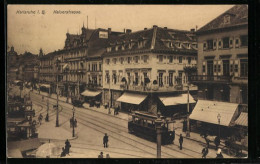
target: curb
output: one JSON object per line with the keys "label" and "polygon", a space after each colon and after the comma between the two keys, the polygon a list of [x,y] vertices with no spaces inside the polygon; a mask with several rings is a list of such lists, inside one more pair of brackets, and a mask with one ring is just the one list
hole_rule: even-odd
{"label": "curb", "polygon": [[[83,106],[84,109],[86,109],[100,113],[111,117],[115,117],[122,120],[126,120],[126,121],[129,119],[126,119],[115,116],[101,112],[93,109],[89,108]],[[36,94],[49,98],[54,99],[54,98],[46,96],[41,94],[35,93]],[[70,103],[66,103],[68,102],[59,99],[59,101],[63,102],[64,103],[70,104],[73,105]]]}

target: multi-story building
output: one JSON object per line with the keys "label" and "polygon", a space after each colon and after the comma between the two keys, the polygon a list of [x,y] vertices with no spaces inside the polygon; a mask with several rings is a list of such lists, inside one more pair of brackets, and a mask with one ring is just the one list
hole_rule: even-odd
{"label": "multi-story building", "polygon": [[[87,88],[92,88],[94,87],[101,90],[102,82],[102,61],[101,56],[104,51],[107,44],[108,39],[121,33],[116,32],[112,32],[110,28],[106,30],[107,29],[86,29],[83,24],[82,30],[82,34],[78,34],[76,35],[67,33],[65,43],[64,49],[53,52],[48,54],[41,57],[41,68],[40,70],[41,74],[40,79],[43,81],[47,81],[52,84],[55,84],[50,86],[55,91],[55,86],[57,77],[57,73],[59,77],[59,90],[61,95],[69,97],[79,96]],[[86,91],[83,95],[88,96]],[[57,71],[57,66],[59,67]]]}
{"label": "multi-story building", "polygon": [[7,53],[7,81],[11,81],[10,82],[15,80],[18,79],[18,72],[19,74],[18,67],[19,69],[18,60],[19,58],[16,51],[15,51],[13,46],[12,46],[10,51],[8,52]]}
{"label": "multi-story building", "polygon": [[[196,32],[198,44],[198,75],[190,77],[192,83],[198,86],[198,101],[190,117],[193,120],[198,124],[194,127],[204,128],[204,132],[209,132],[220,137],[232,137],[241,139],[246,137],[248,131],[247,126],[247,114],[248,110],[247,106],[248,102],[248,9],[247,5],[236,5],[225,12],[201,28]],[[218,132],[214,130],[218,128]]]}
{"label": "multi-story building", "polygon": [[[170,29],[166,27],[162,28],[155,26],[151,28],[135,32],[131,32],[128,28],[125,33],[113,39],[111,39],[106,52],[103,56],[103,103],[113,107],[120,106],[122,110],[142,110],[151,112],[155,114],[160,110],[163,114],[167,114],[169,108],[173,109],[176,104],[187,104],[187,94],[183,94],[187,92],[188,80],[187,75],[184,71],[184,67],[189,67],[196,66],[197,56],[197,43],[195,39],[194,30],[190,31],[186,31]],[[197,86],[190,86],[191,92],[197,90]],[[190,96],[190,101],[194,103],[194,100]],[[185,110],[188,105],[184,105]],[[178,110],[183,107],[178,106]]]}
{"label": "multi-story building", "polygon": [[248,10],[246,5],[237,5],[232,8],[210,22],[196,32],[198,40],[198,75],[191,78],[192,82],[198,85],[199,88],[198,97],[202,99],[208,99],[236,103],[247,104],[248,100],[248,92],[247,94],[248,86]]}

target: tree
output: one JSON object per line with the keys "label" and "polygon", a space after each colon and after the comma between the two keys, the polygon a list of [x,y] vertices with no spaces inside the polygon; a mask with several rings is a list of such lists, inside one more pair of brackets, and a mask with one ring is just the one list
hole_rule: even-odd
{"label": "tree", "polygon": [[188,80],[190,81],[190,76],[196,74],[197,72],[197,67],[195,66],[185,66],[184,69],[185,74],[188,76]]}

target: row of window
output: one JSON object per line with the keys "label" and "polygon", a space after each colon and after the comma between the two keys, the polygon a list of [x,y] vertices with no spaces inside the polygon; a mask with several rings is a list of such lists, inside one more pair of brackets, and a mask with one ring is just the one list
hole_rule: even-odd
{"label": "row of window", "polygon": [[197,43],[191,43],[183,42],[185,43],[177,42],[172,42],[168,41],[166,42],[165,40],[164,45],[169,48],[174,48],[175,47],[180,48],[185,47],[187,49],[191,49],[193,46],[193,48],[197,48]]}
{"label": "row of window", "polygon": [[[223,75],[226,76],[232,75],[234,73],[238,73],[239,67],[238,63],[230,63],[230,60],[223,60],[222,63]],[[221,72],[221,64],[214,64],[213,61],[207,61],[207,71],[207,75],[213,75],[214,73]],[[248,59],[240,59],[240,77],[247,77],[248,75]],[[203,65],[202,70],[203,74],[204,73],[206,72],[206,65]]]}
{"label": "row of window", "polygon": [[147,40],[140,40],[142,41],[135,42],[131,42],[127,44],[122,45],[118,45],[110,47],[107,47],[107,52],[116,51],[128,49],[131,49],[135,46],[137,46],[137,48],[142,48],[146,46],[147,42]]}
{"label": "row of window", "polygon": [[218,47],[218,49],[222,49],[233,48],[234,44],[235,41],[235,48],[244,47],[244,46],[248,46],[248,35],[242,35],[239,37],[235,37],[235,40],[234,37],[225,37],[221,39],[216,40],[218,39],[212,40],[214,39],[208,40],[205,42],[204,42],[203,46],[203,50],[216,50]]}
{"label": "row of window", "polygon": [[[139,63],[141,59],[143,62],[144,63],[148,63],[149,57],[148,55],[144,55],[142,56],[126,57],[127,58],[122,57],[118,58],[112,58],[112,62],[113,64],[117,64],[118,63],[118,59],[119,59],[119,63],[122,64],[126,63],[128,64],[135,63]],[[107,59],[105,60],[107,65],[111,64],[110,63],[110,59]]]}
{"label": "row of window", "polygon": [[191,61],[194,60],[196,61],[197,59],[194,57],[195,58],[191,57],[187,57],[177,56],[167,55],[169,56],[165,55],[157,55],[157,57],[158,61],[162,63],[162,62],[166,62],[173,63],[174,60],[178,60],[178,63],[183,63],[183,60],[187,60],[187,63],[190,64],[191,64]]}
{"label": "row of window", "polygon": [[[157,77],[158,85],[161,87],[165,85],[165,84],[168,85],[173,86],[173,84],[179,84],[186,83],[187,81],[186,77],[183,78],[183,72],[178,72],[178,76],[173,76],[174,74],[174,72],[169,72],[168,74],[161,72],[159,72]],[[147,82],[148,84],[148,78],[150,83],[151,83],[151,80],[150,80],[147,72],[140,73],[136,72],[131,75],[130,71],[129,73],[128,71],[126,77],[126,83],[128,84],[139,85],[146,85]],[[112,74],[112,78],[111,82],[114,84],[118,84],[117,83],[121,84],[123,76],[123,72],[119,72],[118,76],[115,71]],[[106,72],[105,79],[105,81],[108,85],[110,81],[110,77],[109,72]]]}
{"label": "row of window", "polygon": [[[149,57],[148,55],[144,55],[142,56],[126,57],[127,58],[122,57],[118,58],[112,58],[112,62],[113,64],[117,64],[119,58],[119,63],[122,64],[126,63],[129,64],[134,63],[138,63],[140,62],[140,58],[143,62],[144,63],[148,63],[149,59]],[[191,61],[194,60],[195,60],[196,62],[197,58],[189,57],[176,56],[168,55],[157,55],[158,62],[163,63],[161,62],[166,62],[173,63],[174,60],[178,60],[179,63],[183,63],[183,60],[187,60],[188,64],[191,64]],[[110,59],[106,59],[105,61],[108,66],[110,63]]]}

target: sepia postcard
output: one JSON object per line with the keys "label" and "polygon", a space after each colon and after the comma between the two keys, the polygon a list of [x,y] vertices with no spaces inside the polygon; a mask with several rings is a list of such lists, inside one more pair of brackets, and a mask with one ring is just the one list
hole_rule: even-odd
{"label": "sepia postcard", "polygon": [[6,114],[7,158],[163,158],[167,159],[190,158],[206,159],[225,158],[248,158],[248,5],[239,4],[225,5],[91,5],[22,5],[8,4],[7,9],[7,60],[6,71],[7,101]]}

